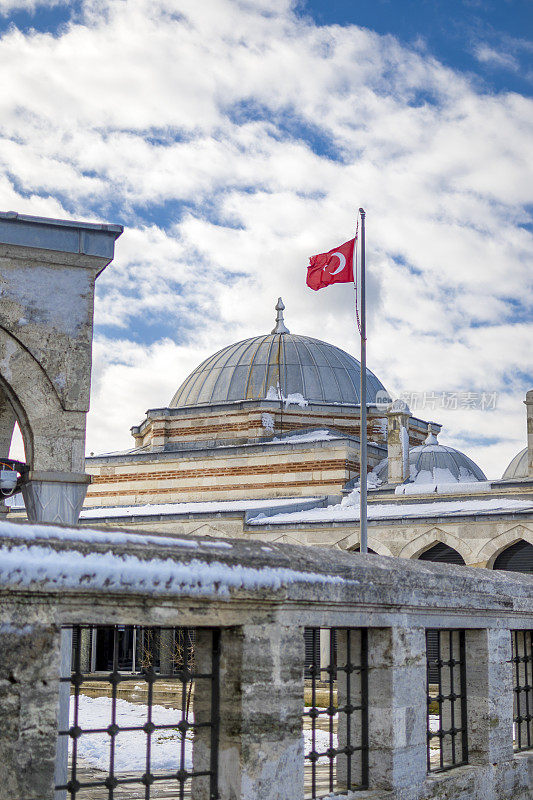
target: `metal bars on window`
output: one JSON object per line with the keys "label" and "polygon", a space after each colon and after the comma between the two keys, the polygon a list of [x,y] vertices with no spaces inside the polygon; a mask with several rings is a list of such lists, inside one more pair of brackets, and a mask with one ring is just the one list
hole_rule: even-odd
{"label": "metal bars on window", "polygon": [[[117,800],[126,796],[154,800],[159,796],[182,800],[190,795],[191,786],[211,800],[218,798],[219,691],[220,633],[217,629],[140,628],[76,626],[63,631],[63,672],[60,678],[60,702],[55,795],[56,800],[96,798],[104,800]],[[97,653],[101,661],[109,660],[110,672],[96,672],[91,669],[91,660],[94,667],[94,643],[99,637],[103,652]],[[128,652],[129,644],[135,644],[133,666]],[[127,647],[123,639],[125,633],[130,637]],[[136,658],[138,671],[131,672]],[[124,672],[124,663],[131,668]]]}
{"label": "metal bars on window", "polygon": [[368,784],[368,653],[367,630],[356,628],[306,628],[306,676],[304,722],[305,756],[305,798],[327,797],[330,793],[365,788]]}
{"label": "metal bars on window", "polygon": [[533,630],[513,630],[512,635],[512,652],[514,695],[514,746],[516,750],[524,750],[532,748],[533,744]]}
{"label": "metal bars on window", "polygon": [[427,668],[427,767],[429,772],[443,771],[468,763],[467,720],[465,640],[465,630],[447,630],[426,630]]}

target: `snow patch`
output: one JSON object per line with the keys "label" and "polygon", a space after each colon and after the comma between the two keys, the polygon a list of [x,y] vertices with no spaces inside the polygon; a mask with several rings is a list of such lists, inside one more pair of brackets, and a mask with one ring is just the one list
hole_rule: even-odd
{"label": "snow patch", "polygon": [[274,433],[274,418],[272,414],[264,412],[261,417],[262,427],[270,433]]}
{"label": "snow patch", "polygon": [[293,435],[282,438],[275,437],[270,443],[298,443],[315,442],[335,439],[340,437],[338,435],[332,434],[328,429],[320,429],[315,431],[311,431],[307,433]]}
{"label": "snow patch", "polygon": [[289,405],[297,405],[303,408],[308,406],[308,400],[304,398],[301,393],[291,393],[286,396],[283,395],[278,382],[277,387],[271,386],[268,388],[265,399],[274,401],[283,402],[286,409]]}
{"label": "snow patch", "polygon": [[[235,511],[245,511],[263,508],[269,508],[292,504],[301,500],[311,504],[319,498],[293,498],[221,501],[216,501],[181,503],[150,504],[138,506],[92,507],[83,509],[80,515],[80,519],[93,519],[105,517],[118,517],[181,514],[208,513],[219,513]],[[156,541],[161,541],[159,536]]]}
{"label": "snow patch", "polygon": [[[494,498],[487,500],[453,500],[412,503],[396,503],[386,504],[372,503],[368,505],[368,520],[375,520],[391,518],[412,518],[480,514],[496,514],[509,511],[533,511],[533,502],[529,500],[519,500],[508,498]],[[352,503],[348,502],[351,494],[339,504],[325,508],[317,508],[296,512],[282,513],[263,518],[257,517],[248,520],[248,524],[253,525],[289,524],[344,521],[359,521],[359,504],[355,494]]]}

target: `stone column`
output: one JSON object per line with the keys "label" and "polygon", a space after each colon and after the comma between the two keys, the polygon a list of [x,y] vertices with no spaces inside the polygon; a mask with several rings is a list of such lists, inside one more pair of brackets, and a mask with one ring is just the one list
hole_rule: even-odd
{"label": "stone column", "polygon": [[328,628],[321,628],[319,633],[320,643],[320,680],[327,683],[329,679],[329,674],[328,670],[331,665],[331,630]]}
{"label": "stone column", "polygon": [[[224,800],[288,800],[302,800],[304,793],[304,755],[302,735],[304,640],[301,630],[276,624],[263,625],[247,625],[241,628],[223,629],[221,633],[219,763],[219,793]],[[209,735],[200,729],[193,752],[195,768],[205,766],[207,757],[207,738],[201,745],[201,738]],[[209,800],[207,782],[196,778],[192,795],[193,800]],[[195,714],[205,714],[204,701],[200,701],[199,688],[195,696]],[[201,648],[197,640],[195,652],[198,664],[202,663]]]}
{"label": "stone column", "polygon": [[[55,785],[64,785],[68,783],[68,760],[69,736],[58,736],[57,741],[54,780]],[[60,677],[65,678],[71,675],[73,628],[62,628],[60,635]],[[71,686],[70,682],[60,682],[58,693],[58,712],[57,717],[58,731],[69,729],[70,691]],[[54,791],[54,800],[67,800],[67,789]]]}
{"label": "stone column", "polygon": [[408,460],[409,440],[408,435],[410,411],[406,403],[401,400],[396,400],[391,405],[387,413],[387,419],[388,479],[388,484],[401,484],[408,476]]}
{"label": "stone column", "polygon": [[368,678],[369,702],[369,765],[370,789],[379,789],[398,792],[411,789],[413,797],[426,778],[426,645],[424,628],[392,628],[378,629],[368,628],[369,668]]}
{"label": "stone column", "polygon": [[513,674],[511,636],[510,630],[466,630],[465,642],[466,646],[467,708],[469,763],[478,765],[499,763],[511,760],[513,756]]}
{"label": "stone column", "polygon": [[83,473],[50,472],[29,471],[25,477],[22,489],[27,514],[29,522],[41,522],[71,524],[77,524],[90,480],[90,476]]}
{"label": "stone column", "polygon": [[528,461],[528,477],[533,477],[533,390],[528,390],[525,401],[527,417],[527,439]]}
{"label": "stone column", "polygon": [[11,800],[22,798],[29,800],[51,800],[54,796],[54,776],[57,736],[60,659],[60,630],[54,626],[7,623],[0,625],[0,759],[1,768],[0,800]]}

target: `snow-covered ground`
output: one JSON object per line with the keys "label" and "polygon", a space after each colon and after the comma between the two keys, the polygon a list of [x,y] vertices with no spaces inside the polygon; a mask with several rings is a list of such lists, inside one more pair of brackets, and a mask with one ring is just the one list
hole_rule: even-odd
{"label": "snow-covered ground", "polygon": [[[147,736],[144,731],[125,731],[115,736],[115,772],[144,772],[146,767],[146,746]],[[151,738],[151,770],[176,770],[180,768],[181,733],[175,728],[154,731]],[[108,697],[100,697],[94,698],[80,695],[78,721],[82,730],[107,728],[111,723],[112,700]],[[110,742],[111,737],[105,732],[83,734],[78,740],[78,754],[86,764],[104,771],[109,770]],[[134,703],[121,699],[116,700],[116,724],[120,727],[142,727],[148,720],[146,704]],[[164,724],[177,725],[181,719],[181,711],[154,704],[152,708],[152,721],[156,724]],[[315,736],[315,745],[318,752],[325,752],[329,745],[329,732],[317,729]],[[189,730],[185,742],[185,768],[190,769],[192,765],[192,744],[193,732]],[[312,730],[304,730],[304,745],[306,754],[312,749]],[[70,724],[73,724],[74,701],[71,697]],[[193,714],[189,713],[188,722],[194,722]],[[337,735],[333,735],[334,748],[337,744]],[[328,759],[324,757],[317,763],[327,763]]]}
{"label": "snow-covered ground", "polygon": [[[147,734],[143,730],[119,732],[115,738],[115,772],[145,771]],[[154,731],[151,737],[151,755],[150,764],[152,770],[176,770],[180,768],[181,733],[175,728]],[[105,771],[109,770],[110,743],[111,737],[106,733],[84,733],[78,740],[78,754],[89,765]],[[78,723],[83,730],[105,728],[111,724],[111,699],[107,697],[94,698],[80,695]],[[148,720],[148,707],[143,704],[132,703],[122,699],[116,699],[116,724],[120,727],[142,727]],[[178,724],[181,719],[181,711],[154,705],[152,709],[152,723],[157,724]],[[192,768],[192,731],[188,731],[185,742],[185,768]],[[70,724],[73,725],[73,699],[71,697]],[[188,722],[194,721],[190,713]]]}

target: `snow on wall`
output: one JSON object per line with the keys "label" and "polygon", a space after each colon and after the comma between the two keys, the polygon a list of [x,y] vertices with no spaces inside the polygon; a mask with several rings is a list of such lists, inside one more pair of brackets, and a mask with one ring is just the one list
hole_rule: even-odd
{"label": "snow on wall", "polygon": [[261,419],[262,427],[269,432],[272,433],[274,432],[274,418],[272,414],[266,412],[262,414]]}
{"label": "snow on wall", "polygon": [[246,567],[239,564],[227,564],[216,561],[209,562],[196,558],[181,562],[176,560],[151,557],[144,559],[135,555],[97,552],[84,553],[72,550],[60,550],[40,545],[20,545],[12,547],[5,543],[0,549],[0,587],[21,589],[38,586],[42,590],[79,589],[157,595],[216,596],[228,598],[232,590],[277,590],[286,585],[298,582],[328,584],[343,582],[342,578],[298,571],[281,567]]}
{"label": "snow on wall", "polygon": [[308,433],[290,435],[282,438],[275,437],[270,443],[299,443],[314,442],[338,439],[342,437],[338,434],[333,433],[326,429],[317,429],[317,430],[306,432]]}
{"label": "snow on wall", "polygon": [[[0,522],[0,543],[2,539],[17,540],[27,539],[38,540],[57,540],[100,544],[105,543],[120,545],[131,543],[138,544],[179,547],[197,548],[200,546],[198,542],[192,539],[144,535],[119,531],[110,531],[57,527],[46,525],[6,522]],[[221,549],[231,549],[232,545],[228,542],[220,541],[202,540],[202,547]]]}

